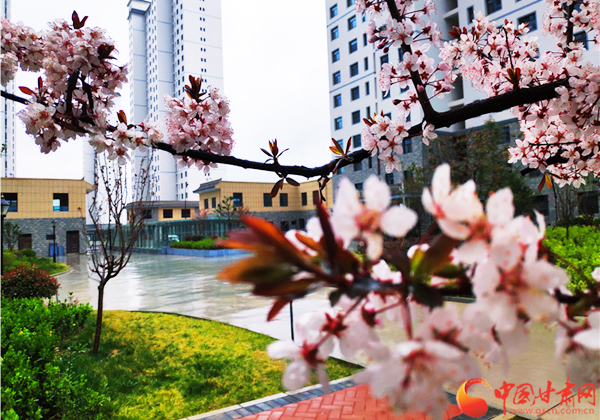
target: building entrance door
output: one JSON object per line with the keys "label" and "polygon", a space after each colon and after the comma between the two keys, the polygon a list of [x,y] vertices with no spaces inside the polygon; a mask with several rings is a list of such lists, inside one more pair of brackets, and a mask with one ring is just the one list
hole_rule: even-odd
{"label": "building entrance door", "polygon": [[32,249],[32,235],[30,234],[23,234],[19,236],[18,243],[18,248],[19,250],[26,249]]}
{"label": "building entrance door", "polygon": [[66,252],[67,254],[72,253],[79,253],[79,231],[67,231],[66,236]]}

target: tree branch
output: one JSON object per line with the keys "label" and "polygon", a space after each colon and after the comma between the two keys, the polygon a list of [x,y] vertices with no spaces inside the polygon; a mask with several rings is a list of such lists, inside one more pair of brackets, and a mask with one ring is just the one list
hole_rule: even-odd
{"label": "tree branch", "polygon": [[5,98],[25,105],[29,104],[29,101],[26,99],[5,91],[0,91],[0,95]]}
{"label": "tree branch", "polygon": [[[565,78],[556,81],[537,86],[515,90],[497,96],[475,101],[455,109],[444,112],[435,112],[426,120],[437,128],[449,127],[456,123],[481,116],[489,113],[498,112],[517,106],[529,104],[557,97],[556,88],[560,86],[568,86],[568,82]],[[224,156],[196,150],[189,150],[182,152],[178,152],[168,143],[154,143],[151,147],[178,156],[185,156],[202,161],[218,163],[236,166],[244,168],[279,173],[285,175],[299,175],[307,178],[327,176],[333,171],[337,160],[333,160],[324,165],[311,168],[304,166],[288,166],[270,163],[264,163],[241,159],[231,156]],[[352,163],[359,162],[371,156],[368,151],[361,149],[348,155],[338,167],[344,167]],[[28,104],[27,100],[12,94],[2,91],[2,96],[19,103]],[[416,124],[410,128],[408,132],[410,136],[416,136],[422,133],[422,124]],[[556,163],[560,163],[560,157],[556,157]]]}

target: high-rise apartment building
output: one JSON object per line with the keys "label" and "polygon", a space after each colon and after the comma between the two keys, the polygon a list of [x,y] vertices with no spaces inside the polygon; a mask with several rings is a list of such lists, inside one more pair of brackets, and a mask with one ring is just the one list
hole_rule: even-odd
{"label": "high-rise apartment building", "polygon": [[[1,163],[1,177],[16,177],[15,150],[14,122],[15,118],[14,101],[6,100],[3,96],[0,100],[0,132],[2,136],[1,153],[2,158]],[[2,0],[2,15],[10,19],[10,0]],[[7,92],[14,93],[14,81],[10,81],[5,89]]]}
{"label": "high-rise apartment building", "polygon": [[[223,90],[223,74],[221,12],[220,0],[129,0],[129,36],[131,65],[129,78],[131,82],[130,115],[132,122],[139,123],[148,117],[164,124],[166,111],[164,99],[165,95],[183,98],[185,85],[188,81],[188,76],[202,77],[204,86],[212,86]],[[155,176],[155,197],[159,200],[191,200],[193,190],[207,178],[196,168],[179,168],[171,155],[163,151],[145,152],[136,151],[130,164],[131,178],[142,169],[142,165],[149,166]]]}
{"label": "high-rise apartment building", "polygon": [[[392,100],[399,97],[401,92],[397,85],[392,85],[390,94],[384,96],[377,85],[377,76],[382,64],[398,62],[400,55],[399,48],[392,48],[385,54],[373,44],[369,44],[365,33],[368,25],[368,18],[355,12],[354,0],[326,0],[326,9],[329,70],[329,87],[331,136],[338,141],[352,139],[352,151],[361,147],[361,130],[364,125],[362,119],[368,115],[383,113],[395,120],[397,113]],[[497,22],[512,21],[518,24],[528,23],[530,30],[528,36],[537,37],[541,52],[556,49],[556,39],[542,35],[542,21],[546,8],[546,2],[538,0],[436,0],[437,14],[435,19],[443,34],[442,39],[448,39],[452,26],[469,27],[477,14],[482,13]],[[360,191],[364,182],[370,175],[376,174],[390,185],[396,185],[396,189],[392,188],[392,194],[401,195],[402,183],[412,174],[406,170],[387,174],[376,155],[366,160],[343,168],[343,176],[348,177]],[[459,77],[455,83],[455,89],[444,98],[431,100],[434,108],[439,111],[445,111],[484,98],[483,94]],[[419,136],[403,141],[403,155],[399,156],[403,169],[409,168],[412,163],[421,166],[427,161],[428,147],[424,145]],[[495,121],[503,126],[502,134],[505,141],[513,141],[519,134],[518,122],[508,111],[492,114]],[[463,130],[482,126],[492,115],[488,114],[459,123],[442,131],[452,135]],[[575,39],[586,44],[584,59],[596,64],[600,62],[600,52],[588,44],[585,32],[575,31]],[[538,196],[540,209],[546,209],[546,213],[554,211],[552,203],[548,204],[548,194]],[[411,111],[411,120],[418,124],[422,119],[422,111],[417,107]],[[341,177],[336,175],[333,179],[335,189]],[[430,57],[438,56],[433,45]]]}

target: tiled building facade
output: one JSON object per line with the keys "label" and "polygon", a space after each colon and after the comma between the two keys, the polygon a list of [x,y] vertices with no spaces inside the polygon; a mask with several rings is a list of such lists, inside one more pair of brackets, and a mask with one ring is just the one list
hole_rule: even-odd
{"label": "tiled building facade", "polygon": [[[235,208],[243,208],[253,215],[268,220],[285,231],[292,229],[305,229],[307,220],[315,215],[315,209],[320,200],[319,187],[317,180],[302,183],[297,187],[285,184],[276,197],[272,198],[270,194],[273,187],[273,183],[255,182],[236,182],[216,180],[201,184],[194,192],[199,194],[199,209],[213,212],[226,197],[233,197],[232,203]],[[325,205],[330,209],[333,203],[332,186],[329,182],[322,192]]]}
{"label": "tiled building facade", "polygon": [[50,252],[50,246],[54,241],[48,237],[53,233],[53,221],[55,221],[56,237],[56,245],[66,253],[84,253],[87,246],[85,227],[86,194],[93,190],[93,186],[83,180],[20,178],[2,178],[1,192],[4,198],[11,204],[5,220],[15,223],[21,228],[22,233],[19,239],[18,248],[23,249],[27,248],[35,250],[40,256],[47,256]]}

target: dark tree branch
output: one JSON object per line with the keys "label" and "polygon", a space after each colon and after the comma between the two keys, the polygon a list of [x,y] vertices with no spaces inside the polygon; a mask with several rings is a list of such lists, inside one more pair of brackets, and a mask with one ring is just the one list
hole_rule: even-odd
{"label": "dark tree branch", "polygon": [[[504,94],[473,102],[458,108],[444,112],[435,112],[426,120],[437,128],[449,127],[456,123],[487,114],[502,111],[516,106],[529,104],[556,97],[556,88],[560,86],[568,86],[568,81],[564,79],[533,87],[510,91]],[[178,152],[170,145],[166,143],[155,143],[151,147],[179,156],[185,156],[202,161],[218,163],[236,166],[244,168],[272,172],[286,175],[299,175],[307,178],[328,176],[333,170],[338,160],[334,160],[322,166],[310,168],[303,166],[289,166],[270,163],[257,162],[238,158],[231,156],[224,156],[196,150],[190,150],[182,152]],[[364,150],[358,150],[348,155],[338,167],[344,167],[352,163],[359,162],[369,157],[370,153]],[[2,96],[19,103],[28,104],[27,100],[12,94],[2,91]],[[418,124],[411,127],[408,132],[410,136],[420,135],[422,131],[422,124]],[[549,158],[548,163],[561,163],[562,156]]]}
{"label": "dark tree branch", "polygon": [[26,105],[30,102],[26,99],[5,91],[0,91],[1,96],[4,97],[9,100]]}
{"label": "dark tree branch", "polygon": [[[425,120],[429,121],[431,116],[435,115],[436,113],[431,104],[422,80],[418,72],[411,71],[410,73],[412,82],[413,82],[414,86],[425,116]],[[395,3],[395,0],[386,0],[390,14],[397,22],[401,23],[402,19],[401,15]],[[412,53],[410,45],[402,44],[402,51]]]}

